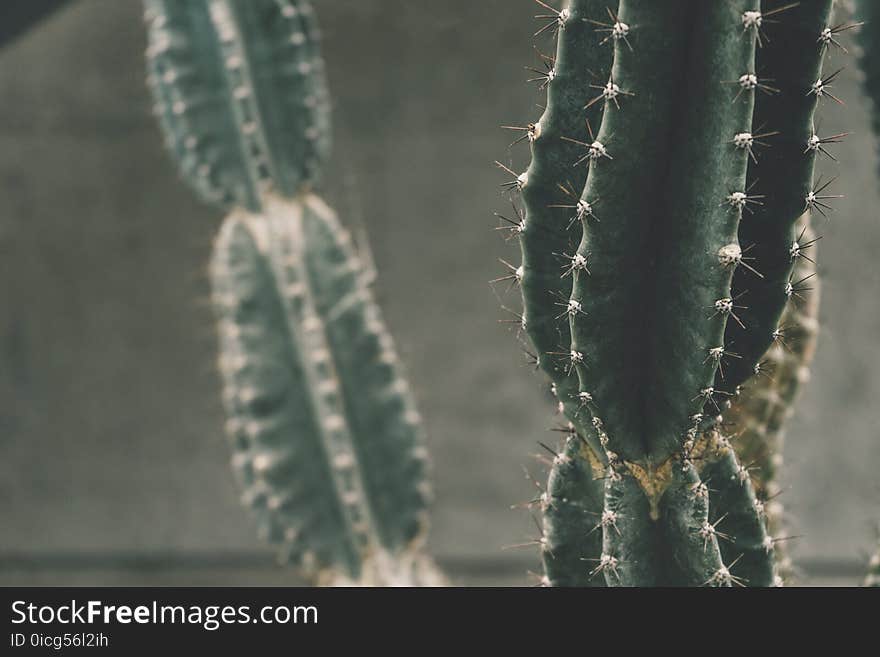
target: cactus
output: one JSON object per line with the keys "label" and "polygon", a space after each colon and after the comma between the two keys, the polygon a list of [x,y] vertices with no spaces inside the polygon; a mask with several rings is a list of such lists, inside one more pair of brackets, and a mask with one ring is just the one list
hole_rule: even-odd
{"label": "cactus", "polygon": [[[784,530],[783,506],[778,497],[782,492],[778,482],[778,474],[782,461],[786,420],[793,414],[795,403],[802,384],[809,380],[810,368],[815,352],[819,329],[820,284],[815,277],[811,286],[788,305],[780,322],[782,333],[763,359],[767,372],[753,378],[724,414],[722,423],[736,439],[733,444],[740,462],[750,464],[749,472],[756,494],[764,502],[769,534],[781,537]],[[794,277],[800,281],[816,274],[816,236],[810,224],[808,215],[804,215],[798,223],[797,230],[802,247],[794,270]],[[786,582],[794,577],[793,564],[783,541],[775,543],[778,573]]]}
{"label": "cactus", "polygon": [[285,550],[321,578],[343,575],[356,582],[419,584],[430,573],[420,549],[426,525],[425,453],[418,414],[398,369],[397,358],[349,238],[330,209],[312,194],[289,201],[267,197],[260,215],[237,210],[226,219],[217,242],[211,272],[220,319],[221,361],[236,469],[245,491],[245,502],[256,511],[268,539],[282,542]]}
{"label": "cactus", "polygon": [[[568,323],[558,319],[565,316],[574,272],[587,263],[576,256],[581,217],[597,217],[599,209],[581,201],[579,193],[587,179],[586,167],[571,167],[581,156],[580,142],[587,141],[590,123],[598,125],[601,106],[595,102],[583,111],[583,93],[594,81],[586,62],[590,62],[606,75],[611,66],[611,51],[592,37],[594,31],[585,19],[595,3],[574,2],[567,8],[568,16],[549,16],[549,26],[559,31],[557,57],[544,59],[552,65],[542,83],[547,89],[546,109],[540,121],[525,128],[526,135],[534,154],[528,171],[510,181],[521,193],[528,212],[516,226],[522,250],[522,265],[516,272],[524,302],[522,325],[538,354],[538,364],[553,382],[554,392],[573,429],[557,465],[567,473],[552,476],[548,488],[548,498],[544,501],[545,535],[544,563],[549,578],[573,585],[602,584],[603,580],[583,573],[583,554],[599,554],[592,546],[601,546],[601,534],[594,526],[602,518],[603,482],[595,473],[603,464],[604,455],[589,417],[580,411],[591,398],[580,394],[568,360],[570,333]],[[578,499],[574,511],[558,500]],[[560,258],[566,258],[567,269],[560,275]],[[577,489],[574,494],[567,493],[570,487]]]}
{"label": "cactus", "polygon": [[329,151],[329,107],[314,12],[307,0],[145,0],[149,32],[148,63],[149,81],[169,147],[185,178],[203,198],[228,210],[215,246],[210,272],[219,325],[220,365],[235,471],[244,491],[243,502],[255,512],[264,537],[282,545],[282,555],[297,564],[308,578],[320,584],[432,585],[444,582],[424,550],[430,492],[426,477],[427,457],[421,422],[369,285],[367,271],[335,214],[311,191]]}
{"label": "cactus", "polygon": [[[827,183],[813,175],[815,158],[844,135],[817,136],[812,119],[820,101],[833,97],[834,74],[822,72],[824,54],[837,43],[830,19],[832,0],[806,0],[796,3],[750,0],[719,2],[628,0],[571,0],[559,11],[542,0],[544,33],[556,32],[556,52],[538,77],[548,96],[542,119],[522,129],[531,145],[532,161],[527,171],[504,184],[522,197],[522,220],[516,224],[523,260],[516,273],[523,295],[523,324],[575,436],[554,461],[544,507],[543,557],[549,585],[583,585],[601,575],[607,585],[773,585],[779,581],[773,565],[774,541],[766,532],[763,501],[756,497],[748,464],[739,462],[720,416],[750,378],[764,370],[763,354],[784,336],[780,316],[811,284],[793,273],[808,245],[795,226],[806,209],[825,215],[832,197]],[[583,536],[598,527],[602,545]],[[587,482],[597,463],[603,474]]]}
{"label": "cactus", "polygon": [[174,0],[145,0],[145,13],[148,26],[148,79],[168,146],[187,182],[206,200],[227,209],[241,206],[258,212],[268,191],[288,197],[296,195],[302,187],[315,183],[330,150],[329,100],[314,13],[309,3],[301,0],[199,0],[181,3]]}
{"label": "cactus", "polygon": [[543,513],[543,524],[541,545],[545,575],[542,579],[542,584],[572,587],[604,586],[604,579],[591,576],[591,568],[585,568],[584,559],[589,555],[600,555],[602,551],[602,527],[616,523],[617,514],[604,512],[604,466],[583,438],[572,430],[567,436],[562,450],[554,455],[546,492],[541,497],[540,502]]}

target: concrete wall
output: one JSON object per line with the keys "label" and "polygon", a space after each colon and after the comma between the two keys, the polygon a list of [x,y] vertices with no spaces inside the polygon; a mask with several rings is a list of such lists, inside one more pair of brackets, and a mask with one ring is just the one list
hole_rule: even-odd
{"label": "concrete wall", "polygon": [[[238,505],[222,428],[205,266],[220,214],[194,200],[163,151],[143,81],[144,34],[137,0],[79,0],[0,53],[0,531],[0,582],[26,558],[34,569],[66,554],[99,561],[109,555],[264,554],[249,517]],[[517,257],[493,230],[492,210],[503,209],[494,158],[525,165],[526,150],[505,151],[511,139],[498,125],[533,118],[539,98],[525,82],[534,10],[531,0],[318,0],[336,109],[336,154],[325,192],[350,225],[366,224],[381,277],[377,288],[430,428],[437,492],[433,547],[444,558],[475,564],[507,559],[500,549],[535,533],[528,514],[508,508],[534,494],[521,466],[541,472],[530,456],[553,422],[537,376],[526,367],[488,282],[497,273],[497,257]],[[854,62],[849,62],[837,89],[847,107],[825,104],[821,132],[855,132],[825,169],[841,175],[836,189],[848,196],[822,230],[821,259],[825,281],[824,330],[815,375],[790,432],[787,498],[804,558],[852,562],[870,545],[872,522],[879,518],[877,403],[880,387],[880,335],[878,194],[866,104],[856,87]],[[83,583],[109,581],[97,572],[77,577]]]}

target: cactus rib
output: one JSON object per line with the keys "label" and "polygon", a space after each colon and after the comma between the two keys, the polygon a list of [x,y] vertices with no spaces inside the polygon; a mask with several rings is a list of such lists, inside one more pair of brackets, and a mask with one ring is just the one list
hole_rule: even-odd
{"label": "cactus rib", "polygon": [[603,459],[584,399],[579,398],[577,378],[572,369],[568,351],[570,336],[563,306],[570,296],[572,275],[581,261],[573,261],[574,251],[581,232],[580,223],[583,214],[594,209],[579,202],[579,195],[587,176],[587,167],[573,165],[580,157],[582,148],[578,143],[589,139],[588,125],[598,126],[603,102],[589,102],[590,95],[600,97],[611,60],[610,48],[600,44],[600,35],[592,21],[601,20],[609,3],[604,0],[573,0],[558,17],[558,42],[555,57],[549,62],[546,108],[540,120],[528,129],[532,158],[530,167],[518,180],[525,212],[519,239],[522,253],[521,286],[523,301],[523,326],[535,349],[539,364],[554,384],[556,394],[569,420]]}
{"label": "cactus rib", "polygon": [[524,209],[518,236],[523,260],[517,274],[523,298],[522,326],[534,347],[539,366],[551,378],[553,390],[573,430],[563,449],[563,458],[554,460],[548,484],[549,504],[544,512],[543,531],[546,540],[542,549],[548,583],[555,586],[603,586],[602,576],[591,576],[583,558],[600,558],[602,533],[596,528],[603,515],[603,481],[594,469],[605,457],[589,411],[590,399],[579,394],[577,378],[569,359],[570,334],[565,305],[570,296],[573,270],[584,264],[575,258],[575,249],[581,233],[580,221],[586,213],[596,218],[594,207],[580,203],[579,195],[587,176],[586,166],[572,166],[580,157],[581,143],[586,143],[593,126],[598,126],[608,87],[603,86],[611,63],[611,50],[601,43],[601,35],[595,23],[604,19],[608,7],[616,8],[616,3],[603,0],[571,0],[565,9],[548,18],[557,34],[556,57],[544,57],[548,67],[545,110],[539,120],[525,129],[533,157],[528,170],[514,182],[521,192]]}
{"label": "cactus rib", "polygon": [[210,272],[220,331],[220,360],[234,468],[244,489],[243,502],[254,509],[265,538],[283,545],[282,552],[318,584],[434,585],[444,581],[423,549],[428,504],[427,455],[420,418],[372,294],[366,271],[336,215],[311,190],[329,150],[329,103],[316,18],[308,0],[144,0],[149,31],[147,56],[149,80],[168,145],[184,176],[203,198],[230,210],[215,246]]}

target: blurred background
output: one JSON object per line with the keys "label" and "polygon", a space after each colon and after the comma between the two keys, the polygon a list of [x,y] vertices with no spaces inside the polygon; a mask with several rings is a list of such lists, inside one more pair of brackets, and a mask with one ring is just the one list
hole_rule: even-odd
{"label": "blurred background", "polygon": [[[139,0],[77,0],[0,48],[0,584],[230,584],[296,584],[295,574],[276,565],[273,551],[259,542],[251,516],[238,504],[223,427],[206,265],[221,213],[196,201],[165,154],[144,82],[145,37]],[[503,550],[537,536],[531,516],[510,507],[535,495],[523,468],[543,480],[543,468],[532,456],[556,422],[539,377],[528,367],[499,306],[518,307],[515,292],[505,299],[487,283],[501,272],[498,258],[516,259],[517,248],[500,239],[492,211],[505,209],[495,158],[520,169],[528,162],[527,146],[507,147],[513,138],[498,125],[525,123],[538,117],[541,98],[523,67],[533,65],[534,0],[317,0],[335,105],[335,156],[323,192],[350,226],[366,225],[379,272],[377,291],[406,364],[430,433],[436,492],[431,548],[460,584],[530,584],[528,570],[540,570],[534,549]],[[836,51],[831,67],[846,66],[834,91],[847,105],[822,104],[820,133],[854,133],[821,164],[827,175],[839,175],[835,192],[847,195],[827,222],[819,220],[824,287],[823,328],[815,370],[788,433],[785,501],[797,539],[791,544],[808,584],[857,584],[880,517],[878,406],[880,398],[879,203],[873,140],[854,58]]]}

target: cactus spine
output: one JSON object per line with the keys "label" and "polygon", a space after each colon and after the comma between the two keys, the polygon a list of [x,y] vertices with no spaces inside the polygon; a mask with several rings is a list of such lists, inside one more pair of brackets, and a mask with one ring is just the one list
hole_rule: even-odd
{"label": "cactus spine", "polygon": [[283,556],[297,563],[312,580],[321,584],[432,585],[443,581],[422,547],[427,527],[427,455],[419,416],[368,283],[364,266],[332,210],[311,192],[329,149],[329,107],[314,12],[307,0],[145,0],[149,32],[148,75],[168,144],[185,178],[205,198],[229,211],[216,242],[210,270],[219,324],[220,363],[235,472],[244,490],[243,502],[255,512],[263,536],[282,545]]}
{"label": "cactus spine", "polygon": [[[795,227],[805,209],[825,212],[830,195],[813,174],[815,156],[829,140],[814,134],[813,116],[819,101],[830,96],[833,77],[822,72],[832,0],[805,0],[797,4],[748,0],[723,2],[624,0],[617,3],[571,0],[559,11],[540,1],[557,36],[556,52],[541,80],[548,97],[544,117],[526,129],[533,157],[529,169],[506,184],[521,195],[524,221],[517,227],[523,259],[517,274],[523,293],[523,323],[543,370],[549,375],[574,435],[554,462],[546,498],[543,555],[549,585],[583,585],[601,575],[607,585],[771,585],[779,582],[773,564],[774,543],[765,530],[764,503],[755,496],[748,465],[738,460],[719,417],[780,335],[780,315],[810,284],[792,275],[807,245]],[[605,493],[585,483],[598,466]],[[583,537],[598,527],[602,546]]]}

